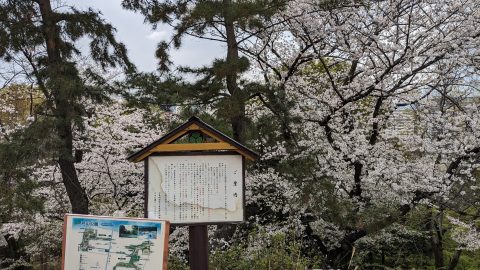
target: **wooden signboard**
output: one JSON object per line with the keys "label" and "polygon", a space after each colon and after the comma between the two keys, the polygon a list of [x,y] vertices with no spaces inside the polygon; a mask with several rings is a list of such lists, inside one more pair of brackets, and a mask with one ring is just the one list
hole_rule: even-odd
{"label": "wooden signboard", "polygon": [[256,159],[259,155],[195,117],[191,117],[187,122],[131,156],[127,159],[133,162],[145,161],[145,217],[165,219],[176,225],[239,223],[244,221],[245,217],[244,179],[245,159],[252,160]]}
{"label": "wooden signboard", "polygon": [[166,219],[175,225],[189,225],[190,266],[192,270],[204,270],[208,268],[208,249],[207,224],[239,223],[245,221],[245,160],[254,160],[259,157],[256,153],[202,121],[195,117],[191,117],[188,121],[142,149],[128,157],[128,161],[137,162],[143,161],[145,169],[145,217]]}
{"label": "wooden signboard", "polygon": [[119,218],[85,215],[66,214],[65,218],[62,253],[62,270],[126,270],[130,269],[157,270],[167,270],[168,249],[169,222],[165,221],[149,219]]}

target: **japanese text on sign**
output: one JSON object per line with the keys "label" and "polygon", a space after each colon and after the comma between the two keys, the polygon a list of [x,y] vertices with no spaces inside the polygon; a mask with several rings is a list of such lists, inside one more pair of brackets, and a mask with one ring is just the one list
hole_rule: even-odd
{"label": "japanese text on sign", "polygon": [[149,157],[148,170],[149,177],[148,182],[149,189],[148,200],[148,217],[157,218],[169,220],[173,223],[214,222],[235,222],[243,220],[243,180],[242,157],[238,155],[201,155],[199,156],[155,156]]}

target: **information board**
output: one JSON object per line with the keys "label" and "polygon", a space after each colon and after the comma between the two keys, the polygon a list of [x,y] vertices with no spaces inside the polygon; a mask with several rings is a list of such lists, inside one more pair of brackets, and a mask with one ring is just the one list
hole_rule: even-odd
{"label": "information board", "polygon": [[240,222],[244,220],[243,159],[241,155],[234,154],[230,155],[217,155],[168,156],[150,156],[148,162],[148,204],[147,209],[149,218],[156,218],[168,220],[173,224],[205,223]]}
{"label": "information board", "polygon": [[169,223],[165,221],[142,219],[118,218],[82,215],[69,215],[65,215],[62,263],[62,270],[88,270],[92,269],[99,270],[136,270],[140,269],[147,270],[156,270],[167,269]]}

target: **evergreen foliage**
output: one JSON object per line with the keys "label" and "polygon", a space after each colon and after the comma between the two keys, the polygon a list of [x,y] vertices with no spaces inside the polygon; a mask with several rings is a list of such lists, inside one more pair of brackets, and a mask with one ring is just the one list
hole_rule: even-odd
{"label": "evergreen foliage", "polygon": [[[22,73],[29,80],[34,82],[43,96],[41,103],[32,114],[36,116],[34,121],[45,123],[41,125],[34,124],[29,126],[25,132],[39,133],[40,129],[32,130],[40,126],[49,130],[41,134],[50,134],[44,139],[54,141],[53,156],[38,156],[38,158],[52,158],[59,163],[64,180],[64,184],[69,195],[72,206],[72,211],[76,213],[88,213],[88,199],[79,182],[75,168],[75,149],[73,149],[73,129],[82,127],[81,117],[86,113],[82,102],[89,99],[100,101],[106,98],[105,87],[97,80],[101,77],[88,67],[84,72],[86,76],[81,76],[74,59],[82,54],[75,43],[81,38],[86,37],[90,38],[90,56],[93,62],[99,65],[104,69],[108,67],[121,67],[127,70],[133,68],[126,55],[126,50],[123,44],[116,42],[114,35],[114,28],[109,24],[104,22],[99,13],[93,10],[81,11],[74,8],[54,9],[49,0],[38,1],[0,1],[0,37],[0,57],[6,62],[21,63]],[[35,149],[33,144],[25,144],[25,149]]]}
{"label": "evergreen foliage", "polygon": [[[171,86],[169,79],[153,91],[147,86],[137,80],[133,85],[141,89],[141,96],[150,96],[159,104],[181,105],[187,103],[198,107],[205,106],[207,111],[213,111],[216,117],[230,123],[234,139],[243,143],[247,142],[248,119],[245,113],[246,104],[262,86],[242,78],[243,74],[248,70],[250,63],[247,57],[240,55],[248,43],[274,24],[271,17],[286,6],[287,1],[277,0],[233,1],[229,0],[219,1],[150,1],[126,0],[121,3],[125,8],[139,12],[144,15],[147,22],[151,23],[154,28],[160,23],[170,24],[175,32],[170,42],[163,41],[158,44],[156,55],[159,60],[159,69],[163,71],[169,70],[172,63],[169,56],[169,49],[180,47],[185,36],[191,36],[223,43],[227,46],[227,56],[223,59],[217,59],[209,66],[199,68],[185,67],[178,68],[180,72],[198,78],[192,83],[183,83],[180,88]],[[143,81],[150,80],[158,81],[153,74],[145,74]]]}

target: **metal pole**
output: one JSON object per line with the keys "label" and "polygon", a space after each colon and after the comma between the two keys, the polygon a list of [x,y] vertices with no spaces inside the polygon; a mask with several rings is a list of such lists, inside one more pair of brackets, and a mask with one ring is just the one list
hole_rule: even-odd
{"label": "metal pole", "polygon": [[208,270],[208,236],[207,225],[195,225],[193,226],[189,226],[189,256],[190,270]]}

